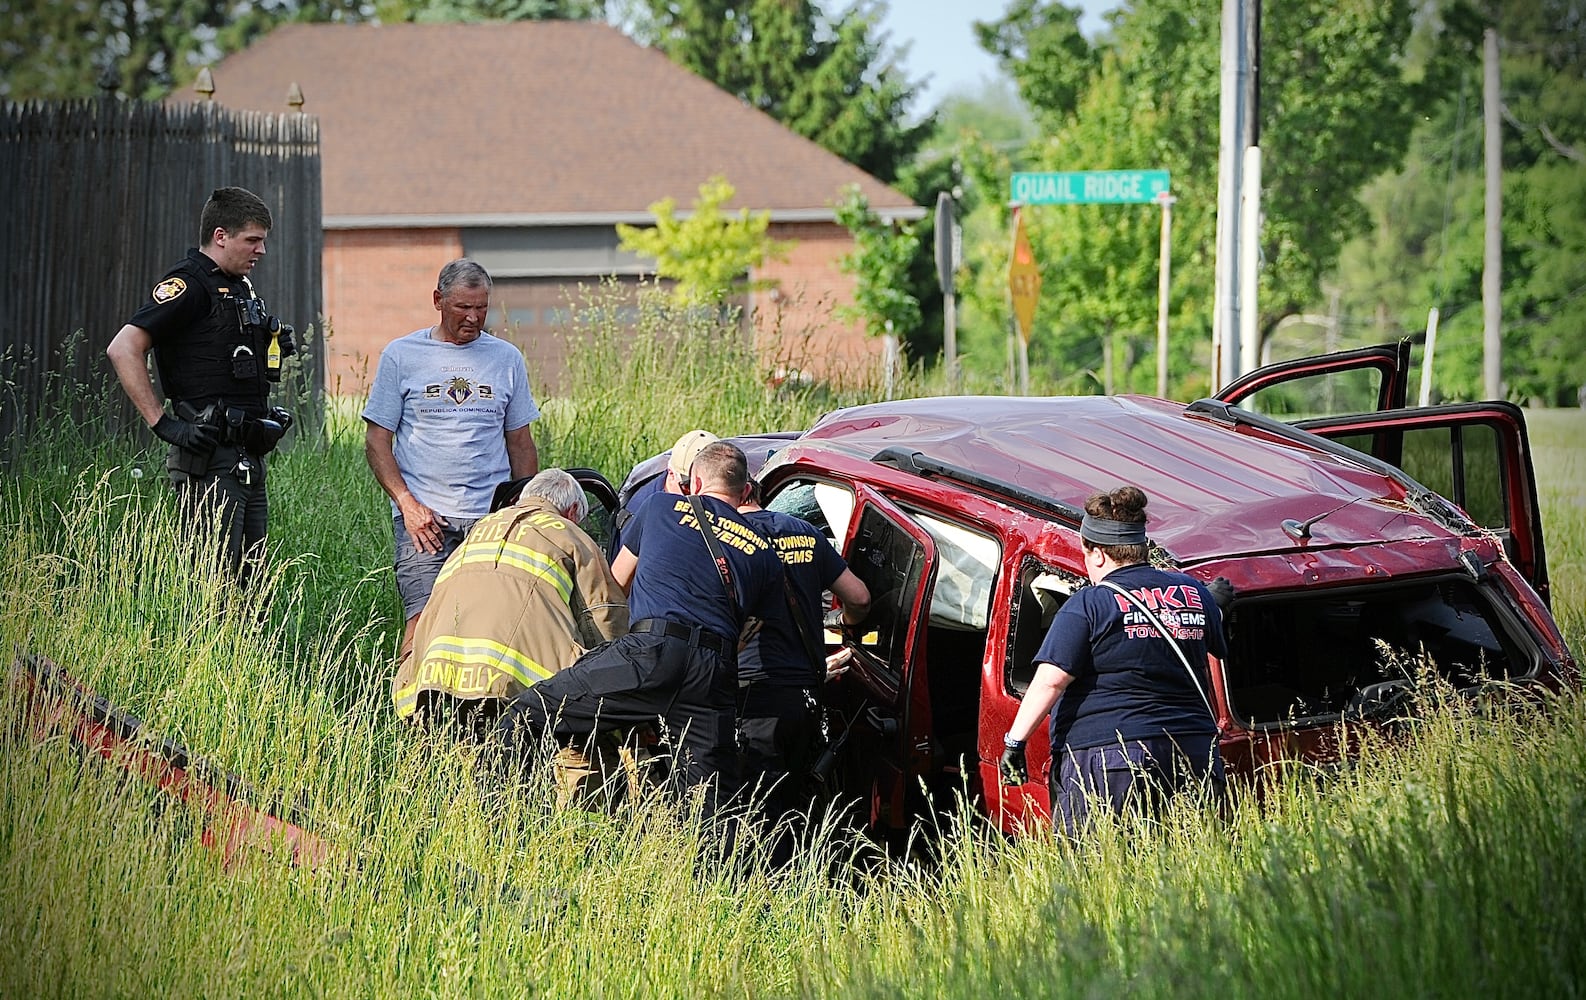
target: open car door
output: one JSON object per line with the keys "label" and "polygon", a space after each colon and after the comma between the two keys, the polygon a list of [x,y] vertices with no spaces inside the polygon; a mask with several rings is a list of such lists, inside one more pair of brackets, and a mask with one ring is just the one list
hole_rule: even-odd
{"label": "open car door", "polygon": [[583,487],[588,503],[588,512],[580,526],[596,543],[603,551],[607,551],[610,542],[615,536],[615,517],[619,506],[617,491],[601,473],[589,468],[569,468],[568,472]]}
{"label": "open car door", "polygon": [[1420,408],[1297,421],[1295,426],[1368,454],[1405,471],[1414,480],[1461,507],[1472,520],[1500,537],[1510,562],[1547,603],[1550,598],[1538,496],[1523,411],[1512,403],[1496,401]]}
{"label": "open car door", "polygon": [[1266,365],[1230,383],[1214,397],[1218,400],[1286,421],[1361,412],[1399,409],[1405,406],[1409,381],[1410,343],[1406,341],[1391,345],[1382,345]]}
{"label": "open car door", "polygon": [[1539,505],[1523,412],[1505,401],[1405,409],[1411,345],[1402,342],[1265,366],[1227,386],[1217,400],[1270,416],[1339,443],[1403,470],[1410,478],[1458,505],[1476,522],[1501,538],[1510,562],[1547,603],[1550,597]]}
{"label": "open car door", "polygon": [[851,570],[865,583],[872,596],[871,609],[858,634],[852,666],[840,690],[841,712],[848,721],[849,743],[844,760],[845,784],[851,793],[862,793],[868,784],[871,821],[901,828],[909,819],[905,795],[929,761],[930,704],[924,679],[915,677],[914,664],[923,662],[929,594],[937,567],[937,547],[928,532],[874,490],[857,482],[854,486],[856,505],[842,552]]}

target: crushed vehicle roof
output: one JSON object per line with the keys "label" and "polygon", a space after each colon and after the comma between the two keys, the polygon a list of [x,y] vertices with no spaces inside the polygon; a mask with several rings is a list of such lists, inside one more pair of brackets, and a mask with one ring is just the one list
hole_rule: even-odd
{"label": "crushed vehicle roof", "polygon": [[[799,431],[778,431],[758,434],[751,434],[722,438],[736,445],[745,452],[751,476],[765,463],[770,454],[799,436]],[[665,473],[671,453],[670,448],[635,465],[620,485],[619,496],[625,500],[637,489],[647,481]]]}
{"label": "crushed vehicle roof", "polygon": [[1380,472],[1322,451],[1237,430],[1186,412],[1183,405],[1142,395],[1019,398],[975,396],[922,398],[863,405],[831,412],[777,457],[794,460],[808,445],[838,451],[866,461],[885,448],[900,446],[1078,508],[1091,493],[1132,482],[1148,494],[1149,535],[1177,560],[1184,563],[1258,552],[1291,551],[1302,546],[1281,526],[1284,519],[1322,518],[1312,527],[1308,547],[1451,537],[1454,532],[1416,511],[1407,501],[1403,484]]}

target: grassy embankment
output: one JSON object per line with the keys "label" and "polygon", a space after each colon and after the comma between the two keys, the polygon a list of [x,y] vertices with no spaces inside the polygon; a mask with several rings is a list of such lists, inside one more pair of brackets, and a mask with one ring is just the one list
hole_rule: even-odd
{"label": "grassy embankment", "polygon": [[[0,765],[0,995],[702,996],[707,995],[1020,996],[1127,993],[1146,996],[1549,995],[1579,991],[1586,978],[1586,709],[1578,696],[1559,698],[1547,717],[1453,706],[1434,712],[1407,746],[1373,747],[1356,766],[1317,781],[1298,773],[1259,802],[1243,801],[1226,828],[1183,814],[1143,841],[1106,828],[1080,851],[1037,837],[1009,845],[971,824],[945,836],[941,866],[849,867],[854,841],[834,831],[823,849],[786,871],[727,870],[700,855],[698,828],[658,800],[607,817],[557,807],[543,777],[512,793],[476,785],[463,752],[403,730],[388,712],[384,659],[396,630],[386,505],[365,470],[356,416],[338,414],[321,442],[298,442],[271,465],[275,554],[265,621],[173,554],[192,542],[172,523],[155,453],[75,425],[35,444],[21,472],[0,484],[0,646],[47,654],[160,732],[287,798],[303,794],[345,853],[332,868],[310,872],[255,854],[229,868],[198,843],[193,816],[102,765],[85,767],[59,738],[43,745],[7,736]],[[719,341],[692,335],[629,362],[589,351],[570,400],[552,401],[538,433],[546,463],[592,465],[614,477],[692,425],[747,431],[801,426],[840,399],[765,391],[752,366]],[[1586,413],[1533,414],[1557,615],[1577,654],[1586,636]]]}

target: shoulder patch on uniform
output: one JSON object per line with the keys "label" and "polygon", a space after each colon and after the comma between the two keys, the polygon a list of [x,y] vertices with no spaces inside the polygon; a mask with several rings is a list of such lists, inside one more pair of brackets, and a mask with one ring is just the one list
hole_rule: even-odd
{"label": "shoulder patch on uniform", "polygon": [[153,300],[158,303],[163,303],[171,301],[183,294],[187,287],[185,281],[179,277],[172,277],[164,280],[154,287],[152,294]]}

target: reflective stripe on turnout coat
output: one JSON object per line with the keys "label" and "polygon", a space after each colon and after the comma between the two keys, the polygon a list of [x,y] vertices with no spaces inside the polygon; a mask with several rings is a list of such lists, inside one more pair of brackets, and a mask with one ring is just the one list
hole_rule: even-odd
{"label": "reflective stripe on turnout coat", "polygon": [[462,699],[509,698],[572,663],[585,649],[626,633],[629,619],[626,599],[595,541],[538,497],[482,518],[444,564],[416,627],[412,654],[399,667],[391,686],[398,716],[412,716],[422,691],[439,691]]}

